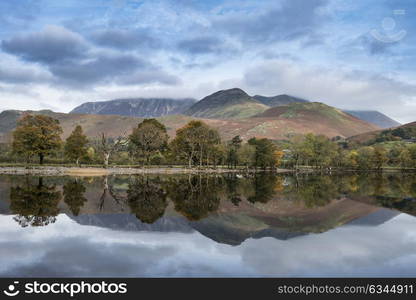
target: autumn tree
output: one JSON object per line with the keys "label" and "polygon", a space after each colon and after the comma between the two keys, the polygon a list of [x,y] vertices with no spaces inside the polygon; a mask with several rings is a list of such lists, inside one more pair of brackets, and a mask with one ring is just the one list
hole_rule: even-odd
{"label": "autumn tree", "polygon": [[201,121],[194,121],[189,122],[188,124],[176,131],[176,136],[171,143],[170,147],[174,155],[180,158],[186,159],[189,167],[197,161],[201,167],[205,158],[208,164],[211,155],[211,158],[214,150],[215,152],[215,146],[220,144],[221,140],[218,131],[209,127],[208,125]]}
{"label": "autumn tree", "polygon": [[359,168],[364,169],[370,169],[374,168],[374,153],[375,151],[373,147],[369,146],[365,146],[358,149],[357,154],[358,152],[357,160]]}
{"label": "autumn tree", "polygon": [[132,133],[129,137],[129,140],[133,146],[133,151],[139,156],[143,157],[148,165],[152,154],[159,153],[167,148],[168,140],[169,138],[165,126],[155,119],[145,119],[134,128]]}
{"label": "autumn tree", "polygon": [[277,149],[276,145],[270,140],[266,138],[259,139],[255,138],[251,138],[247,143],[255,147],[254,160],[254,165],[256,168],[259,167],[264,169],[268,167],[276,167],[276,159],[275,152]]}
{"label": "autumn tree", "polygon": [[374,155],[373,159],[374,163],[374,167],[377,169],[381,169],[386,162],[388,161],[387,152],[385,148],[381,146],[377,146],[375,147],[374,148]]}
{"label": "autumn tree", "polygon": [[406,148],[403,148],[399,154],[398,157],[398,161],[401,167],[411,167],[412,163],[412,159],[410,151]]}
{"label": "autumn tree", "polygon": [[234,137],[233,138],[233,139],[228,142],[228,151],[227,160],[228,166],[232,166],[235,168],[239,162],[238,161],[238,157],[237,153],[242,143],[242,139],[238,135]]}
{"label": "autumn tree", "polygon": [[237,154],[239,163],[243,165],[247,168],[248,168],[255,164],[254,163],[256,150],[256,147],[247,143],[245,143],[238,149]]}
{"label": "autumn tree", "polygon": [[28,162],[33,156],[38,156],[40,164],[43,164],[44,158],[47,155],[51,154],[59,149],[62,143],[60,136],[62,133],[62,129],[59,123],[59,121],[48,116],[42,115],[27,115],[18,121],[17,127],[13,132],[13,140],[12,147],[15,154],[25,156]]}
{"label": "autumn tree", "polygon": [[88,140],[87,138],[83,133],[82,127],[78,124],[71,134],[66,140],[64,148],[64,153],[67,158],[75,161],[78,166],[79,164],[79,160],[83,157],[87,155],[88,151],[87,145],[89,141]]}

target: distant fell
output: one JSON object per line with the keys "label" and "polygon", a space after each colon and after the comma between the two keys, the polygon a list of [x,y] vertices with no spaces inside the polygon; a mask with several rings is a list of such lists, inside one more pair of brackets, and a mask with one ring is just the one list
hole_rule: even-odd
{"label": "distant fell", "polygon": [[260,113],[268,109],[269,107],[257,101],[242,90],[238,88],[232,88],[234,89],[222,90],[214,93],[202,99],[190,107],[184,114],[194,117],[198,117],[214,119],[236,119],[249,117]]}
{"label": "distant fell", "polygon": [[377,111],[369,110],[343,110],[346,112],[362,120],[375,124],[380,127],[383,128],[389,128],[398,126],[402,125],[400,123],[381,113]]}
{"label": "distant fell", "polygon": [[106,101],[87,102],[73,109],[70,113],[87,114],[118,115],[149,118],[150,117],[158,117],[173,114],[180,114],[194,104],[196,100],[189,98],[180,99],[162,98],[132,98],[128,99],[118,99]]}

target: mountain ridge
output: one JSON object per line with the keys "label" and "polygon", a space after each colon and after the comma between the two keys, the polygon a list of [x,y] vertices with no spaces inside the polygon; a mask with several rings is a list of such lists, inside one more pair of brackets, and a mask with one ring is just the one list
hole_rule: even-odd
{"label": "mountain ridge", "polygon": [[[282,106],[294,103],[303,103],[314,102],[299,97],[283,94],[272,96],[255,95],[251,96],[239,88],[231,88],[233,89],[221,90],[209,95],[198,101],[193,98],[124,98],[102,101],[90,102],[86,102],[73,109],[70,113],[112,115],[117,115],[147,118],[181,114],[187,115],[193,117],[213,119],[239,119],[251,117],[263,112],[272,107]],[[359,119],[376,125],[381,128],[389,128],[401,125],[400,123],[385,115],[377,111],[371,110],[342,110],[345,112]]]}
{"label": "mountain ridge", "polygon": [[93,114],[112,115],[112,114],[137,117],[158,117],[173,114],[179,114],[194,104],[196,100],[192,98],[176,98],[178,99],[170,98],[122,98],[120,99],[116,99],[104,101],[86,102],[74,108],[70,113]]}

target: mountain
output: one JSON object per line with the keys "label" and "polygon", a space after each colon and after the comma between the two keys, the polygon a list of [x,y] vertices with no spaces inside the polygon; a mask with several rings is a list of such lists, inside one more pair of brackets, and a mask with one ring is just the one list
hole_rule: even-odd
{"label": "mountain", "polygon": [[[345,112],[357,118],[362,120],[373,124],[381,128],[389,128],[398,126],[402,125],[400,123],[381,113],[377,111],[369,110],[342,110]],[[311,101],[296,97],[288,95],[283,94],[278,96],[268,97],[257,95],[253,96],[253,98],[262,103],[271,107],[281,106],[293,103],[302,103],[311,102]]]}
{"label": "mountain", "polygon": [[194,104],[197,100],[188,98],[182,99],[158,98],[134,98],[130,99],[118,99],[106,101],[92,102],[86,102],[73,109],[70,113],[87,114],[118,115],[149,118],[150,117],[158,117],[173,114],[179,114],[186,110]]}
{"label": "mountain", "polygon": [[351,115],[360,119],[376,125],[382,128],[389,128],[398,126],[402,125],[400,123],[377,111],[363,110],[344,110],[344,112],[351,114]]}
{"label": "mountain", "polygon": [[258,95],[253,96],[254,99],[263,104],[272,107],[286,105],[291,103],[302,102],[310,102],[307,100],[296,97],[284,94],[280,95],[269,97]]}
{"label": "mountain", "polygon": [[258,128],[258,131],[264,131],[267,127],[268,131],[274,132],[274,136],[284,136],[288,137],[290,134],[311,132],[316,134],[320,133],[330,137],[338,136],[347,137],[352,135],[358,131],[364,132],[376,130],[380,127],[361,120],[336,108],[317,102],[305,102],[303,103],[292,103],[288,105],[275,107],[269,109],[250,119],[253,119],[263,123],[262,128]]}
{"label": "mountain", "polygon": [[[171,115],[184,114],[192,117],[223,120],[226,119],[238,119],[247,118],[258,114],[266,110],[271,107],[282,106],[294,103],[307,103],[311,101],[285,94],[269,97],[260,95],[250,96],[242,90],[237,88],[226,90],[222,90],[208,96],[197,102],[195,99],[189,98],[180,99],[164,98],[141,98],[119,99],[95,102],[86,102],[73,109],[70,113],[75,114],[119,115],[123,116],[148,118],[151,117],[161,117]],[[347,113],[357,118],[373,124],[381,128],[388,128],[401,125],[400,123],[377,111],[343,110]],[[15,114],[19,112],[11,110],[9,114]],[[11,122],[7,127],[14,126]],[[0,123],[7,123],[0,120]]]}
{"label": "mountain", "polygon": [[[276,140],[287,139],[296,134],[312,133],[317,134],[323,134],[331,138],[337,136],[347,137],[371,131],[377,131],[379,127],[358,119],[335,108],[323,104],[310,102],[312,103],[293,103],[289,105],[271,108],[261,113],[248,118],[223,120],[219,119],[205,119],[182,115],[169,115],[157,118],[162,123],[166,126],[169,136],[174,137],[176,130],[192,120],[200,119],[209,125],[217,129],[224,140],[229,140],[234,136],[239,135],[246,140],[252,137],[262,137]],[[70,114],[53,112],[48,110],[43,111],[4,111],[0,113],[0,142],[11,142],[11,131],[15,128],[17,120],[25,114],[45,114],[59,120],[63,130],[62,139],[68,137],[76,125],[81,125],[86,135],[91,139],[95,139],[104,131],[108,137],[117,137],[125,133],[129,133],[143,118],[114,115],[82,114]]]}
{"label": "mountain", "polygon": [[232,88],[234,89],[222,90],[208,96],[197,102],[184,112],[185,115],[202,118],[221,119],[229,119],[246,118],[262,112],[268,109],[267,105],[262,104],[242,90],[238,88]]}

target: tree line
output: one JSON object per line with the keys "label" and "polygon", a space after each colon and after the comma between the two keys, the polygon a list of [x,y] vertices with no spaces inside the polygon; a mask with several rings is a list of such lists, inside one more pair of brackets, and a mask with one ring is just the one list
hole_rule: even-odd
{"label": "tree line", "polygon": [[124,134],[117,138],[108,138],[104,132],[94,140],[89,140],[83,131],[83,127],[78,124],[64,142],[61,138],[63,131],[58,120],[44,115],[25,115],[18,123],[16,128],[13,132],[13,139],[10,152],[28,163],[37,157],[39,164],[43,164],[46,156],[55,157],[60,153],[63,158],[77,165],[81,163],[100,163],[107,167],[112,159],[123,164],[138,164],[147,165],[176,164],[197,167],[226,165],[232,167],[243,166],[247,168],[278,168],[284,153],[269,139],[252,138],[245,143],[238,135],[229,141],[223,142],[217,130],[198,120],[191,121],[176,131],[176,136],[170,139],[165,126],[156,119],[145,119],[141,122],[129,133]]}
{"label": "tree line", "polygon": [[302,166],[311,166],[317,168],[341,168],[345,169],[378,170],[388,166],[406,168],[416,168],[416,143],[411,143],[397,142],[388,146],[382,144],[366,145],[349,144],[336,139],[331,140],[322,135],[307,134],[303,136],[297,136],[291,141],[290,150],[285,161],[287,165],[296,168]]}
{"label": "tree line", "polygon": [[13,134],[10,154],[30,163],[36,156],[40,164],[44,163],[45,157],[51,159],[59,157],[62,159],[54,159],[59,163],[65,162],[91,164],[101,164],[106,168],[111,163],[122,165],[184,165],[188,167],[207,167],[227,166],[231,168],[273,169],[277,167],[296,168],[307,166],[322,169],[332,168],[366,170],[380,170],[385,167],[416,168],[416,143],[395,141],[388,147],[382,144],[368,145],[357,145],[338,138],[330,139],[323,135],[308,134],[295,136],[285,143],[273,141],[266,138],[252,138],[245,142],[238,135],[227,141],[223,141],[218,131],[199,120],[193,120],[177,130],[174,137],[169,137],[166,127],[156,119],[145,119],[128,133],[123,134],[116,138],[110,138],[104,132],[98,137],[92,140],[88,139],[78,124],[64,142],[61,138],[63,131],[58,120],[42,115],[26,115],[19,122]]}

